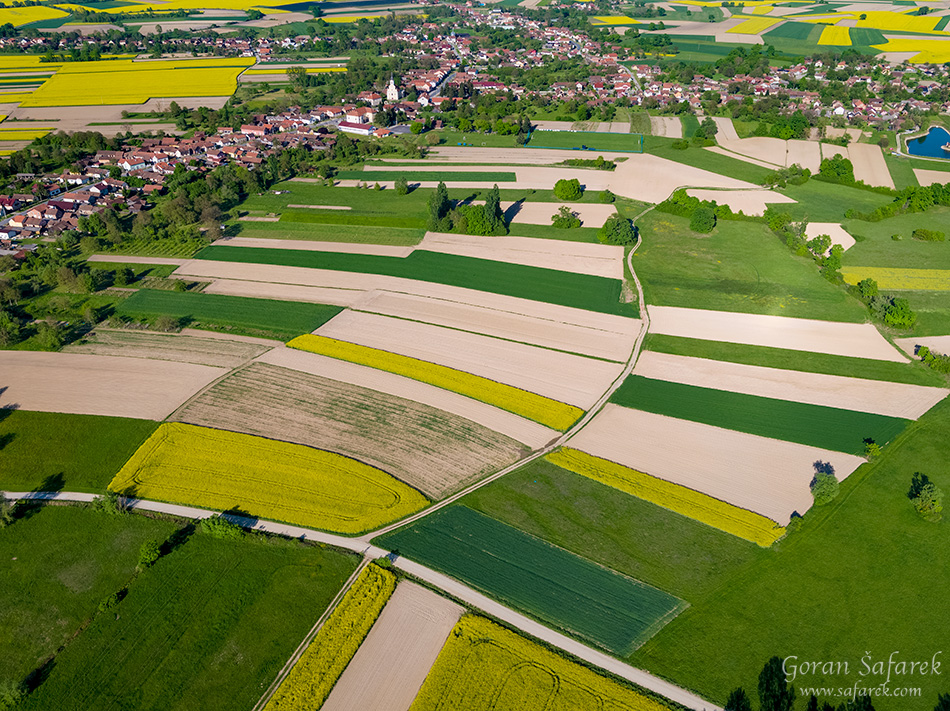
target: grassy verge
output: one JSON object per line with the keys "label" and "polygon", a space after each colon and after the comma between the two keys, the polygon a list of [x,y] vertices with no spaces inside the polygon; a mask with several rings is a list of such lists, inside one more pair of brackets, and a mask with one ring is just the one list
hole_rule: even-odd
{"label": "grassy verge", "polygon": [[426,230],[418,228],[379,227],[363,225],[349,225],[282,221],[278,222],[258,222],[242,221],[235,223],[239,228],[239,236],[243,237],[277,239],[289,239],[354,243],[363,243],[402,246],[412,246],[418,244],[424,236]]}
{"label": "grassy verge", "polygon": [[0,489],[11,491],[58,490],[102,492],[122,465],[157,427],[157,423],[146,420],[0,409]]}

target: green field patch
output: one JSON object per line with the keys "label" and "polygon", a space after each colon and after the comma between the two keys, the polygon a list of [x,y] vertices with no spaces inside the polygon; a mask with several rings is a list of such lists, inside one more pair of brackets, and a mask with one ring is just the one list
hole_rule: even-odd
{"label": "green field patch", "polygon": [[631,374],[613,394],[610,401],[623,406],[663,415],[770,438],[859,455],[865,452],[865,439],[869,438],[882,446],[898,435],[907,426],[908,420],[880,415],[782,400],[651,379]]}
{"label": "green field patch", "polygon": [[778,26],[763,33],[763,37],[767,40],[773,40],[779,38],[798,40],[808,40],[812,32],[816,29],[814,24],[808,23],[789,21]]}
{"label": "green field patch", "polygon": [[438,181],[465,181],[490,183],[495,182],[515,182],[518,176],[512,171],[455,171],[448,169],[438,172],[420,172],[393,170],[368,171],[358,170],[339,170],[334,177],[341,180],[361,180],[371,184],[378,181],[393,181],[403,178],[409,182]]}
{"label": "green field patch", "polygon": [[889,172],[897,190],[902,190],[908,187],[915,187],[919,186],[919,182],[913,170],[913,166],[910,161],[903,157],[897,156],[884,151],[883,155]]}
{"label": "green field patch", "polygon": [[639,134],[623,134],[577,131],[546,131],[536,130],[531,133],[527,147],[532,148],[550,148],[580,150],[617,151],[638,153],[643,152],[643,136]]}
{"label": "green field patch", "polygon": [[677,149],[672,147],[676,139],[654,136],[645,136],[644,141],[644,152],[669,160],[748,182],[757,183],[767,176],[772,170],[751,164],[745,161],[716,153],[692,144],[687,149]]}
{"label": "green field patch", "polygon": [[797,371],[894,382],[927,386],[946,386],[943,378],[933,371],[918,365],[760,346],[722,342],[654,334],[647,334],[643,349],[657,352]]}
{"label": "green field patch", "polygon": [[17,684],[39,667],[78,630],[83,622],[94,614],[100,601],[123,586],[133,573],[142,543],[148,539],[164,540],[175,528],[174,524],[138,516],[118,517],[104,515],[85,508],[49,506],[39,509],[15,522],[0,535],[0,568],[3,578],[3,600],[0,606],[0,645],[5,651],[0,657],[0,679]]}
{"label": "green field patch", "polygon": [[233,327],[282,338],[290,338],[302,332],[309,332],[317,328],[341,311],[340,307],[324,305],[192,292],[179,292],[141,289],[119,304],[117,311],[120,315],[136,318],[154,318],[162,316],[169,316],[185,321],[192,327],[214,330]]}
{"label": "green field patch", "polygon": [[287,209],[280,216],[280,222],[311,223],[317,223],[339,225],[364,225],[376,227],[390,227],[408,229],[424,229],[427,223],[424,219],[412,217],[398,217],[379,215],[352,214],[342,211],[327,211],[291,209]]}
{"label": "green field patch", "polygon": [[[196,532],[131,583],[124,599],[109,613],[100,615],[58,655],[48,677],[19,708],[30,710],[55,709],[82,711],[89,709],[123,708],[227,710],[252,707],[356,566],[355,557],[290,541],[228,540]],[[37,615],[48,615],[48,609],[37,599]]]}
{"label": "green field patch", "polygon": [[[630,315],[632,306],[620,302],[621,282],[614,279],[496,261],[418,250],[404,258],[342,253],[220,246],[210,246],[196,256],[201,259],[290,266],[385,275],[461,287],[611,314]],[[299,331],[312,331],[315,327]]]}
{"label": "green field patch", "polygon": [[643,244],[632,257],[633,266],[642,280],[647,303],[651,304],[843,321],[864,322],[867,311],[861,303],[820,276],[812,260],[791,255],[787,247],[772,234],[764,224],[755,222],[720,220],[711,235],[701,235],[690,231],[688,218],[652,211],[638,221]]}
{"label": "green field patch", "polygon": [[[950,242],[928,242],[912,239],[914,229],[925,229],[943,232],[950,236],[950,207],[937,206],[923,213],[911,213],[900,215],[876,222],[869,222],[858,220],[848,220],[843,223],[846,230],[853,235],[864,238],[845,252],[842,261],[847,266],[934,269],[950,269]],[[894,240],[895,234],[902,239]]]}
{"label": "green field patch", "polygon": [[806,219],[813,222],[839,222],[845,220],[845,212],[850,208],[862,213],[869,213],[878,207],[892,202],[894,198],[866,190],[814,180],[810,180],[799,186],[788,186],[777,191],[793,199],[797,203],[783,203],[775,207],[780,211],[790,214],[794,220]]}
{"label": "green field patch", "polygon": [[[849,33],[853,45],[869,47],[873,45],[884,44],[888,41],[880,29],[851,27]],[[943,18],[940,20],[944,22],[950,18]]]}
{"label": "green field patch", "polygon": [[654,634],[683,609],[684,603],[667,593],[609,570],[578,556],[462,506],[453,506],[426,517],[406,528],[380,538],[381,544],[459,579],[552,625],[618,654],[627,654]]}
{"label": "green field patch", "polygon": [[903,291],[899,294],[908,300],[912,309],[917,313],[918,317],[914,327],[910,333],[904,335],[921,336],[940,336],[950,333],[950,300],[945,292]]}
{"label": "green field patch", "polygon": [[331,225],[323,223],[287,222],[261,222],[239,221],[240,236],[245,237],[277,239],[290,239],[352,243],[363,243],[402,246],[412,246],[418,244],[425,235],[425,229],[409,229],[390,227],[373,227],[365,225]]}
{"label": "green field patch", "polygon": [[102,492],[126,461],[157,427],[157,423],[151,421],[113,417],[14,410],[0,410],[0,489],[9,491],[58,490],[89,492]]}

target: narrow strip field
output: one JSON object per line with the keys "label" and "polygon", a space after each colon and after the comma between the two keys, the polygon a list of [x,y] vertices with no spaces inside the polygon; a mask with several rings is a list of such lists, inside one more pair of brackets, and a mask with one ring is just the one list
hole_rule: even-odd
{"label": "narrow strip field", "polygon": [[898,435],[908,423],[906,419],[784,400],[647,378],[632,374],[613,394],[610,401],[625,407],[775,439],[859,455],[864,454],[866,441],[871,440],[882,446]]}
{"label": "narrow strip field", "polygon": [[0,407],[78,414],[101,415],[157,420],[163,420],[185,401],[214,380],[226,373],[226,369],[186,363],[86,354],[20,351],[0,351],[0,369],[6,376],[0,396]]}
{"label": "narrow strip field", "polygon": [[97,329],[87,334],[81,341],[65,347],[63,352],[145,358],[231,368],[241,365],[266,352],[268,347],[260,344],[184,335],[125,330]]}
{"label": "narrow strip field", "polygon": [[[279,284],[239,279],[214,279],[201,293],[209,295],[219,295],[285,302],[298,302],[306,304],[321,304],[344,307],[356,304],[363,295],[363,291],[358,289],[299,285],[293,284]],[[287,304],[292,309],[294,304]]]}
{"label": "narrow strip field", "polygon": [[[315,336],[389,352],[471,374],[583,409],[588,409],[622,372],[622,365],[442,327],[438,326],[347,310],[315,331]],[[314,340],[303,337],[305,342]]]}
{"label": "narrow strip field", "polygon": [[593,455],[701,492],[734,505],[763,515],[783,525],[787,524],[793,512],[804,513],[813,503],[809,485],[815,473],[814,464],[819,461],[832,464],[840,481],[865,461],[856,456],[719,428],[609,404],[586,427],[569,441],[571,447]]}
{"label": "narrow strip field", "polygon": [[917,419],[950,393],[948,389],[904,384],[770,368],[649,351],[644,351],[639,358],[633,374],[646,378],[795,402],[883,415],[898,418]]}
{"label": "narrow strip field", "polygon": [[175,420],[302,444],[344,455],[382,470],[432,497],[437,499],[518,459],[526,449],[518,442],[472,421],[411,399],[385,394],[366,387],[264,363],[256,363],[231,375],[200,395],[175,414]]}
{"label": "narrow strip field", "polygon": [[886,341],[871,324],[857,324],[763,315],[660,306],[652,306],[650,310],[652,333],[708,340],[748,344],[863,358],[904,362],[903,356]]}
{"label": "narrow strip field", "polygon": [[486,403],[554,429],[563,431],[569,428],[584,412],[579,408],[514,387],[449,367],[374,348],[316,335],[305,335],[292,340],[289,345],[299,349],[378,369],[424,382]]}
{"label": "narrow strip field", "polygon": [[393,257],[407,257],[414,249],[410,246],[399,246],[342,242],[306,241],[295,239],[265,238],[259,237],[243,237],[239,236],[220,239],[214,242],[212,246],[238,247],[247,248],[287,249],[292,250],[375,255]]}
{"label": "narrow strip field", "polygon": [[785,529],[766,517],[732,505],[688,488],[645,474],[602,458],[596,457],[574,449],[563,448],[547,456],[547,460],[561,467],[700,522],[765,547],[769,546],[784,535]]}
{"label": "narrow strip field", "polygon": [[[418,248],[427,251],[570,272],[614,279],[623,279],[624,247],[562,240],[556,241],[529,237],[501,236],[486,237],[428,232]],[[558,212],[555,206],[551,214]]]}
{"label": "narrow strip field", "polygon": [[463,618],[453,631],[410,711],[445,711],[449,709],[516,709],[520,711],[567,711],[585,709],[644,711],[664,711],[668,706],[563,657],[486,619],[470,615]]}
{"label": "narrow strip field", "polygon": [[389,292],[376,292],[357,302],[356,310],[416,321],[586,356],[618,362],[626,361],[632,350],[642,322],[635,319],[618,319],[616,324],[593,323],[586,325],[565,322],[559,319],[561,309],[551,308],[546,315],[529,315],[508,311],[503,308],[475,305],[456,301]]}
{"label": "narrow strip field", "polygon": [[490,292],[617,315],[628,315],[630,308],[621,302],[621,280],[481,259],[417,250],[405,258],[309,251],[211,246],[201,251],[195,259],[256,264],[265,264],[347,272],[355,272],[413,279]]}
{"label": "narrow strip field", "polygon": [[841,271],[845,281],[849,284],[855,284],[861,280],[869,278],[876,281],[880,289],[889,291],[908,290],[933,291],[950,291],[950,270],[944,269],[919,269],[879,267],[845,266]]}
{"label": "narrow strip field", "polygon": [[461,606],[411,581],[402,580],[396,590],[326,701],[320,711],[408,711],[447,639],[464,611]]}
{"label": "narrow strip field", "polygon": [[314,639],[265,707],[265,711],[307,711],[319,709],[350,662],[396,588],[396,577],[391,573],[372,564],[366,567],[320,629]]}
{"label": "narrow strip field", "polygon": [[627,654],[653,635],[684,607],[680,600],[657,589],[613,572],[462,506],[453,506],[426,517],[408,527],[382,537],[381,544],[472,585],[501,600],[541,619],[618,654]]}
{"label": "narrow strip field", "polygon": [[354,534],[380,526],[423,508],[428,503],[422,495],[376,468],[334,453],[247,435],[175,423],[166,423],[161,426],[126,464],[109,485],[112,490],[128,495],[214,509],[238,509],[245,515],[283,521],[340,533]]}

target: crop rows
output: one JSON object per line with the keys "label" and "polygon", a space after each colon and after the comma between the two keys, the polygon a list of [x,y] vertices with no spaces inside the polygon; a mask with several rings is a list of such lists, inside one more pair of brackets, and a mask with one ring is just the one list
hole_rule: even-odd
{"label": "crop rows", "polygon": [[366,567],[326,621],[288,676],[265,707],[265,711],[307,711],[320,708],[380,614],[396,588],[396,577],[391,573],[372,564]]}
{"label": "crop rows", "polygon": [[110,489],[139,497],[162,500],[214,509],[237,509],[243,514],[282,521],[341,533],[354,534],[375,528],[421,509],[428,502],[422,495],[380,470],[339,454],[247,435],[177,423],[164,423],[133,455],[109,485]]}
{"label": "crop rows", "polygon": [[691,489],[637,471],[619,464],[575,450],[567,448],[558,450],[545,458],[563,468],[728,533],[765,547],[769,546],[784,535],[785,529],[767,517],[735,506]]}
{"label": "crop rows", "polygon": [[669,707],[562,657],[484,618],[467,615],[457,624],[409,711],[454,711],[458,709],[541,711],[574,711],[578,709],[602,709],[606,711],[665,711]]}
{"label": "crop rows", "polygon": [[306,334],[291,340],[288,346],[393,373],[464,395],[561,431],[570,427],[583,413],[579,408],[479,376],[414,358],[312,334]]}

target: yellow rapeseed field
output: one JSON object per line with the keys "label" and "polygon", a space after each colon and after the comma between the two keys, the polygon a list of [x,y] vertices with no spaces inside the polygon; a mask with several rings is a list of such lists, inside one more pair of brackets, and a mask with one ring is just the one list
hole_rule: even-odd
{"label": "yellow rapeseed field", "polygon": [[757,35],[768,29],[774,25],[782,21],[783,18],[739,16],[737,17],[748,17],[745,21],[727,31],[727,33]]}
{"label": "yellow rapeseed field", "polygon": [[326,16],[319,18],[331,24],[354,23],[364,18],[372,21],[375,19],[388,16],[387,14],[375,13],[377,14],[344,15],[336,16]]}
{"label": "yellow rapeseed field", "polygon": [[760,5],[752,8],[752,15],[765,15],[771,13],[775,6],[767,5]]}
{"label": "yellow rapeseed field", "polygon": [[229,96],[236,90],[238,75],[255,62],[252,58],[214,59],[137,61],[126,59],[91,62],[79,62],[66,64],[21,104],[25,107],[127,104],[142,104],[150,98],[210,96]]}
{"label": "yellow rapeseed field", "polygon": [[592,16],[592,24],[597,25],[616,25],[639,24],[638,20],[624,16]]}
{"label": "yellow rapeseed field", "polygon": [[16,130],[18,129],[1,128],[0,131],[0,141],[31,141],[46,135],[55,129],[51,128],[31,129]]}
{"label": "yellow rapeseed field", "polygon": [[479,376],[422,360],[312,334],[306,334],[289,341],[287,346],[371,367],[400,375],[470,397],[561,431],[566,430],[584,414],[579,408]]}
{"label": "yellow rapeseed field", "polygon": [[824,28],[818,42],[819,45],[826,45],[849,46],[852,44],[850,37],[849,27],[829,26]]}
{"label": "yellow rapeseed field", "polygon": [[165,0],[161,2],[151,3],[146,0],[132,0],[138,4],[142,5],[143,9],[151,9],[157,12],[175,11],[179,9],[190,10],[235,10],[246,11],[250,9],[256,9],[265,14],[283,13],[288,11],[271,7],[286,4],[285,0],[265,0],[250,3],[239,0]]}
{"label": "yellow rapeseed field", "polygon": [[362,533],[416,512],[428,504],[424,496],[379,469],[341,455],[308,447],[242,434],[177,423],[164,423],[132,456],[108,486],[115,492],[133,491],[136,496],[219,510],[238,507],[252,516],[348,534]]}
{"label": "yellow rapeseed field", "polygon": [[484,618],[469,614],[462,617],[449,637],[409,711],[446,711],[450,709],[517,709],[521,711],[542,711],[546,709],[606,709],[632,711],[666,711],[668,707],[539,645]]}
{"label": "yellow rapeseed field", "polygon": [[691,489],[645,474],[613,462],[569,448],[562,448],[545,457],[550,461],[560,467],[589,478],[741,538],[751,541],[763,547],[768,547],[784,535],[785,530],[773,521],[759,514],[737,507]]}
{"label": "yellow rapeseed field", "polygon": [[888,291],[897,290],[944,291],[950,290],[950,270],[870,267],[843,267],[841,271],[846,283],[855,284],[865,278],[870,278],[876,281],[880,289]]}
{"label": "yellow rapeseed field", "polygon": [[917,39],[890,39],[886,44],[873,45],[874,48],[887,52],[915,52],[919,53],[910,59],[910,63],[926,63],[941,64],[950,61],[950,42],[942,39],[925,40]]}
{"label": "yellow rapeseed field", "polygon": [[53,7],[41,5],[21,7],[12,7],[0,8],[0,24],[12,23],[15,27],[35,22],[65,17],[69,14],[68,13]]}
{"label": "yellow rapeseed field", "polygon": [[[277,69],[273,68],[269,69],[261,67],[257,67],[245,71],[243,75],[286,75],[285,69]],[[347,67],[305,67],[307,74],[330,73],[343,73],[347,71]]]}
{"label": "yellow rapeseed field", "polygon": [[334,610],[309,646],[265,707],[263,711],[309,711],[320,708],[395,590],[396,580],[395,575],[373,564],[366,567]]}

